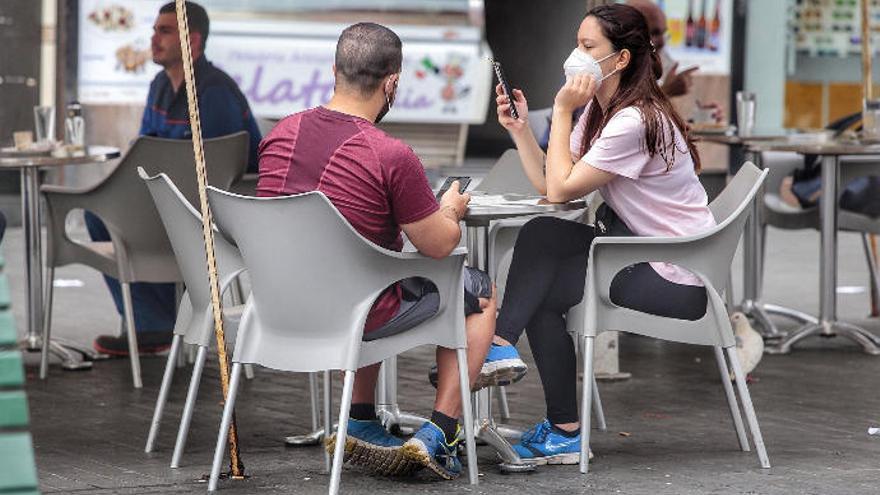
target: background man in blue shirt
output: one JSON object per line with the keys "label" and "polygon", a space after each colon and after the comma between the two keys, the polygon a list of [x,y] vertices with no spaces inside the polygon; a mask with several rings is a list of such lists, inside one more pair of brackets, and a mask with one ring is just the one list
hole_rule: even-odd
{"label": "background man in blue shirt", "polygon": [[[187,1],[186,6],[203,138],[213,138],[245,130],[250,134],[248,171],[257,172],[257,148],[261,139],[261,134],[246,99],[232,78],[209,62],[203,55],[209,32],[209,19],[205,9],[196,3]],[[176,139],[191,139],[182,55],[174,1],[161,7],[153,28],[151,43],[153,61],[164,68],[151,83],[139,135]],[[132,297],[139,349],[143,353],[162,352],[170,346],[176,314],[175,284],[135,283],[132,287]],[[128,355],[126,336],[118,336],[101,335],[95,340],[94,346],[98,351],[113,355]],[[85,220],[91,239],[98,241],[109,241],[110,237],[101,219],[86,211]],[[123,312],[121,289],[117,279],[104,276],[119,313]]]}

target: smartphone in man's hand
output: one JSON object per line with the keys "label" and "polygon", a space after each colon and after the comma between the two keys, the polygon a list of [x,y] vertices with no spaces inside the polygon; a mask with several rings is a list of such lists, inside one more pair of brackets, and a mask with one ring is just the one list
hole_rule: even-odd
{"label": "smartphone in man's hand", "polygon": [[453,182],[459,181],[459,194],[464,193],[471,181],[471,177],[463,176],[451,176],[446,179],[441,187],[438,191],[436,197],[439,202],[442,197],[451,187]]}

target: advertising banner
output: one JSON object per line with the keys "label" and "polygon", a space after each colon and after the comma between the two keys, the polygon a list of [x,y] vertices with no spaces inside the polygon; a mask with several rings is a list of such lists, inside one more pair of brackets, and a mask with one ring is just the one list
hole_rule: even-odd
{"label": "advertising banner", "polygon": [[[206,53],[209,60],[232,76],[248,99],[255,114],[261,117],[280,117],[324,103],[332,96],[334,80],[332,70],[336,41],[345,24],[335,24],[223,19],[212,22]],[[491,54],[476,29],[468,27],[389,26],[403,39],[403,68],[395,104],[385,119],[390,122],[479,123],[484,121],[489,101],[492,82],[488,58]],[[145,101],[150,81],[161,68],[151,62],[150,43],[153,22],[163,1],[139,0],[122,3],[103,0],[80,0],[79,98],[84,103],[107,104],[139,104]]]}

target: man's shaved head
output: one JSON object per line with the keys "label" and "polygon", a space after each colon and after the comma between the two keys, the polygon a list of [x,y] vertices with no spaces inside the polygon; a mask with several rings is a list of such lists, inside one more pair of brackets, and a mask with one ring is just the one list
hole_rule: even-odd
{"label": "man's shaved head", "polygon": [[666,17],[663,11],[658,4],[651,0],[627,0],[627,4],[637,9],[645,16],[652,42],[657,50],[662,50],[665,44],[665,36],[667,29]]}

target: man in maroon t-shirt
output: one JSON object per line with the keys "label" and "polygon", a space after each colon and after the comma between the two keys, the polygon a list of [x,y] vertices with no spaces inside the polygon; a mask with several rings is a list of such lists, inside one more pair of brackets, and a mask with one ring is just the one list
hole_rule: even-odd
{"label": "man in maroon t-shirt", "polygon": [[[258,196],[281,196],[320,190],[360,234],[384,248],[400,251],[403,246],[401,230],[421,253],[434,258],[447,257],[460,241],[460,223],[470,198],[454,185],[437,203],[418,158],[406,144],[385,134],[374,125],[388,112],[394,101],[402,60],[400,39],[390,30],[374,23],[360,23],[343,30],[337,45],[334,72],[336,79],[334,94],[328,104],[295,114],[281,120],[260,144]],[[401,440],[389,434],[376,418],[374,396],[379,364],[357,371],[348,430],[347,449],[370,449],[367,455],[352,456],[353,462],[361,462],[381,474],[396,474],[425,465],[443,478],[455,478],[462,469],[456,455],[456,437],[461,406],[455,352],[450,349],[437,348],[438,389],[432,417],[405,446]],[[431,285],[414,279],[390,287],[375,302],[365,326],[365,341],[400,332],[432,316],[440,299]],[[496,308],[492,284],[484,273],[467,269],[466,298],[472,301],[466,321],[468,342],[468,367],[472,386],[479,375],[494,332]],[[476,386],[492,385],[492,377],[488,376]]]}

